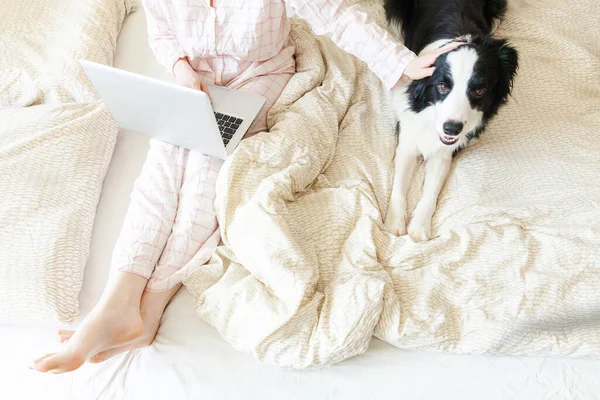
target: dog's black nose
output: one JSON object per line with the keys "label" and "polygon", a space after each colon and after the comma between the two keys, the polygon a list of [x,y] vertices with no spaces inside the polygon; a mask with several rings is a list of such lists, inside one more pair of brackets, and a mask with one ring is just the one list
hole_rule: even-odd
{"label": "dog's black nose", "polygon": [[443,124],[443,129],[445,134],[453,136],[457,136],[458,135],[462,132],[464,125],[462,122],[452,121],[448,121]]}

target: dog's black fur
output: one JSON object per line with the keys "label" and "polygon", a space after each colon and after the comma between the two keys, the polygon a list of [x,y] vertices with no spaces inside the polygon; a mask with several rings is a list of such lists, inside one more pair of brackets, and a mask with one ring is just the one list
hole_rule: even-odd
{"label": "dog's black fur", "polygon": [[402,33],[405,45],[415,53],[419,53],[426,45],[440,39],[453,38],[468,35],[480,37],[490,34],[495,20],[501,19],[504,15],[507,5],[506,0],[385,0],[385,9],[388,20],[393,23],[402,22]]}
{"label": "dog's black fur", "polygon": [[[469,89],[486,88],[485,95],[480,97],[473,96],[469,93],[468,98],[471,106],[483,112],[483,120],[481,125],[471,132],[467,133],[469,139],[476,137],[483,131],[487,123],[507,100],[511,92],[514,78],[518,67],[518,52],[505,40],[491,37],[494,21],[502,18],[506,9],[506,0],[385,0],[385,9],[388,20],[393,27],[401,24],[405,45],[417,54],[429,44],[442,39],[450,40],[470,35],[471,39],[465,46],[471,47],[477,52],[478,58],[473,74],[469,83]],[[409,102],[413,111],[418,113],[427,107],[443,100],[446,96],[437,89],[438,83],[443,82],[451,89],[452,79],[446,59],[447,53],[436,59],[434,75],[428,78],[412,82],[408,90]]]}

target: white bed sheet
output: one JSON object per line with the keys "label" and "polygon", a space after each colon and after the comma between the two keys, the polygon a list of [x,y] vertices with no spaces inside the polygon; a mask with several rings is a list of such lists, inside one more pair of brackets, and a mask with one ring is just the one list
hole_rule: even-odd
{"label": "white bed sheet", "polygon": [[[0,325],[0,399],[165,399],[303,399],[380,399],[391,398],[420,399],[596,399],[600,391],[600,361],[575,359],[515,357],[488,358],[403,351],[374,339],[367,353],[325,369],[295,372],[281,370],[258,362],[248,355],[237,352],[221,339],[214,329],[196,317],[189,294],[183,289],[167,310],[156,340],[152,346],[116,358],[100,365],[86,365],[75,373],[58,376],[39,374],[26,369],[29,358],[59,347],[54,337],[57,326],[19,325]],[[87,315],[97,300],[106,282],[111,252],[127,208],[131,187],[141,168],[148,145],[147,138],[122,131],[105,182],[94,229],[91,256],[86,269],[83,289],[80,296],[81,316]],[[162,68],[155,63],[146,42],[144,14],[139,10],[130,16],[124,26],[119,42],[115,64],[121,68],[159,78],[168,79]]]}

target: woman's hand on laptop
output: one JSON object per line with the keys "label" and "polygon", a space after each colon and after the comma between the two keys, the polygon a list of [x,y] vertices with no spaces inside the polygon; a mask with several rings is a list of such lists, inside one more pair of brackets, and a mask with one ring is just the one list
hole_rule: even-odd
{"label": "woman's hand on laptop", "polygon": [[208,95],[210,100],[210,95],[208,90],[208,86],[203,80],[201,76],[193,69],[189,63],[187,58],[180,58],[175,64],[173,68],[173,72],[177,83],[182,86],[194,89],[203,91]]}

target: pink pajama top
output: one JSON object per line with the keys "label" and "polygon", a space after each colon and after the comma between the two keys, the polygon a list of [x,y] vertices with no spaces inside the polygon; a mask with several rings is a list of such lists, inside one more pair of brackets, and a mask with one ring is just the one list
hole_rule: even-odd
{"label": "pink pajama top", "polygon": [[[286,13],[286,2],[298,16],[308,21],[316,34],[329,36],[339,47],[363,60],[382,81],[387,88],[393,88],[403,73],[407,64],[415,55],[374,22],[358,5],[347,5],[345,0],[143,0],[147,16],[150,46],[158,62],[170,70],[179,58],[188,57],[192,66],[198,71],[210,70],[209,60],[220,59],[228,60],[229,69],[239,69],[238,73],[245,73],[248,79],[254,70],[257,74],[288,73],[293,72],[294,66],[293,54],[294,48],[290,40],[290,23]],[[231,77],[235,76],[235,71],[229,71]],[[220,81],[218,75],[215,80]]]}

